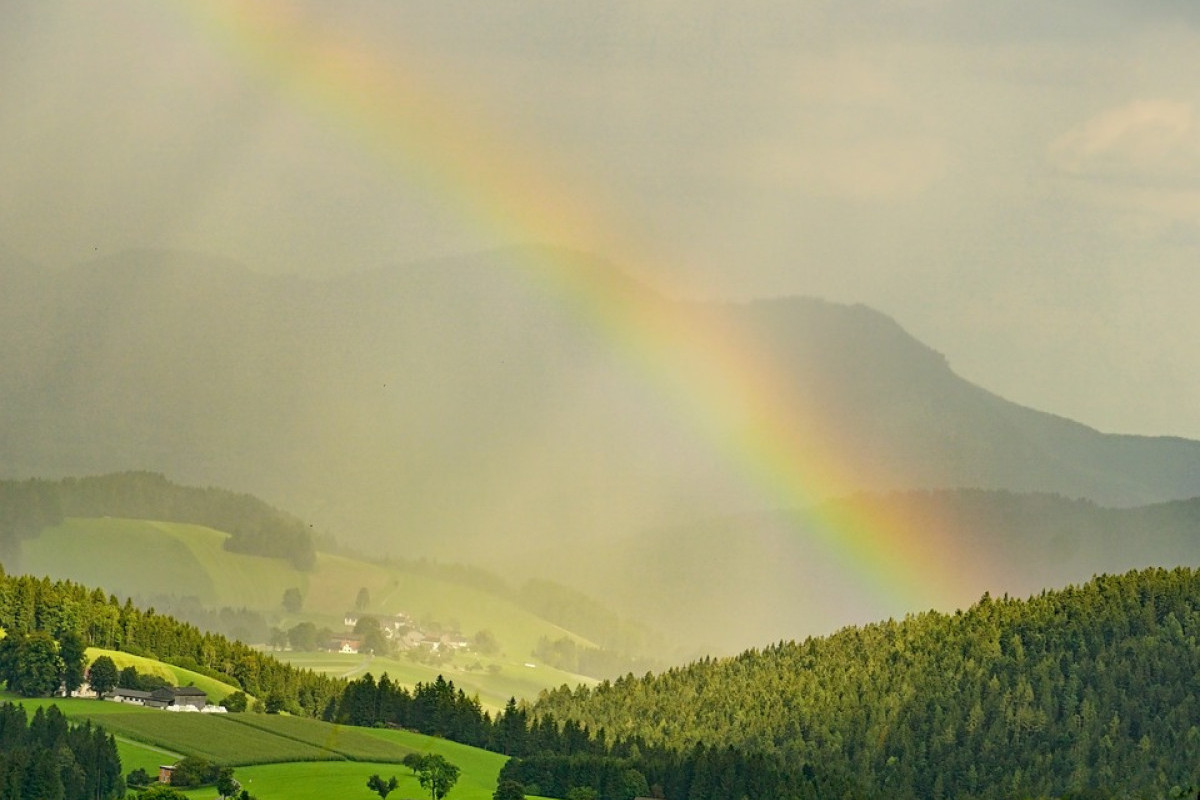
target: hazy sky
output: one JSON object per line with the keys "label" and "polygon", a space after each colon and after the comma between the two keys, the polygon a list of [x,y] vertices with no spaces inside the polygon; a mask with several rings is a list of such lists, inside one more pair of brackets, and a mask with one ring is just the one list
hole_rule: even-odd
{"label": "hazy sky", "polygon": [[414,2],[298,3],[190,1],[53,3],[4,0],[0,22],[0,253],[56,267],[130,247],[180,247],[231,257],[263,271],[331,274],[539,238],[595,251],[673,293],[711,298],[803,294],[876,306],[947,357],[960,374],[1008,398],[1112,431],[1200,436],[1200,103],[1200,5],[1192,2],[889,0],[878,2]]}

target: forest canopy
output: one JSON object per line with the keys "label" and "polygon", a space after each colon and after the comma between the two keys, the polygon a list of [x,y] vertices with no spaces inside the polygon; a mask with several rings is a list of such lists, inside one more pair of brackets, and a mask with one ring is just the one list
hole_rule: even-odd
{"label": "forest canopy", "polygon": [[965,613],[927,613],[844,630],[831,636],[778,644],[725,659],[707,659],[662,673],[543,693],[532,714],[574,720],[587,727],[684,752],[699,746],[718,746],[778,757],[785,769],[814,771],[865,796],[968,797],[1058,796],[1087,791],[1118,795],[1152,792],[1162,797],[1200,780],[1200,571],[1151,569],[1119,576],[1101,576],[1086,584],[1021,600],[986,596]]}

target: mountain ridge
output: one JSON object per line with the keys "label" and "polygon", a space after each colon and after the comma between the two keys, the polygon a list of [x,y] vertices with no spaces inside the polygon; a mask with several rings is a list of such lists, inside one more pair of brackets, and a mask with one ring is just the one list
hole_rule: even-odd
{"label": "mountain ridge", "polygon": [[[767,493],[736,438],[746,418],[710,419],[709,399],[686,371],[717,331],[730,331],[731,358],[763,368],[772,408],[789,410],[766,422],[836,458],[836,466],[850,478],[844,494],[958,488],[1055,493],[1125,508],[1200,495],[1200,443],[1182,438],[1106,434],[1067,419],[1019,406],[957,376],[945,358],[878,310],[808,298],[782,298],[734,303],[690,303],[665,298],[599,260],[560,251],[511,249],[318,279],[260,274],[219,259],[160,251],[115,255],[55,273],[24,272],[0,301],[0,337],[14,345],[0,367],[0,468],[8,477],[59,476],[147,469],[193,485],[223,486],[263,497],[366,551],[474,561],[527,576],[557,574],[591,592],[617,586],[628,559],[604,543],[633,541],[691,521],[775,511],[790,499]],[[655,361],[639,364],[635,332],[606,330],[557,287],[543,286],[528,265],[537,258],[552,259],[584,300],[593,286],[611,287],[607,298],[681,318],[681,331],[657,341]]]}

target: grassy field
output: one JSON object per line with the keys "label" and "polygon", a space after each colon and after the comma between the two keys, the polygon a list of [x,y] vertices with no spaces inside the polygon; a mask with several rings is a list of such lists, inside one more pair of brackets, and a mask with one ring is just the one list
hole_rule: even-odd
{"label": "grassy field", "polygon": [[[403,612],[420,621],[434,621],[470,637],[482,630],[490,630],[499,642],[502,658],[515,664],[527,661],[539,638],[571,636],[583,645],[591,643],[489,592],[413,572],[321,553],[313,570],[302,573],[283,560],[227,552],[222,546],[228,535],[202,526],[111,518],[71,518],[22,544],[22,572],[69,579],[122,596],[152,597],[156,595],[195,596],[205,606],[243,607],[260,611],[284,629],[304,619],[341,631],[343,612],[353,607],[359,588],[367,588],[372,602],[365,612],[386,615]],[[284,615],[280,602],[286,589],[300,588],[305,601],[300,615]],[[538,689],[560,684],[556,677],[555,682],[538,684]]]}
{"label": "grassy field", "polygon": [[256,714],[227,714],[221,719],[279,737],[317,747],[354,761],[398,762],[413,749],[398,742],[383,740],[370,734],[370,730],[351,726],[333,725],[310,718]]}
{"label": "grassy field", "polygon": [[[451,681],[469,696],[478,695],[484,708],[494,712],[503,708],[510,697],[534,699],[541,690],[566,684],[572,687],[582,684],[595,685],[594,679],[542,665],[526,666],[526,662],[514,662],[503,659],[485,658],[477,659],[484,668],[468,670],[459,664],[452,663],[435,666],[421,664],[401,658],[397,659],[335,653],[280,651],[271,654],[298,667],[337,676],[359,677],[369,671],[377,678],[386,672],[392,680],[408,686],[432,682],[440,675]],[[497,669],[486,669],[494,663]]]}
{"label": "grassy field", "polygon": [[238,689],[234,686],[195,672],[159,661],[118,651],[95,648],[87,648],[85,658],[89,665],[101,655],[108,655],[113,661],[119,670],[133,665],[140,673],[158,676],[177,686],[195,686],[205,692],[210,703],[217,704],[231,693]]}
{"label": "grassy field", "polygon": [[[396,776],[400,783],[394,798],[422,798],[426,794],[410,771],[398,763],[407,752],[438,753],[459,767],[463,772],[447,800],[491,800],[505,756],[410,732],[337,726],[311,719],[252,714],[222,715],[183,714],[133,708],[116,703],[78,699],[24,699],[0,691],[0,701],[22,702],[31,714],[35,707],[55,704],[74,721],[89,719],[116,735],[124,775],[139,767],[154,775],[160,765],[173,763],[182,755],[201,755],[236,768],[236,777],[260,800],[327,800],[331,798],[370,798],[375,796],[365,785],[369,775]],[[189,798],[213,799],[212,787],[188,791]],[[326,760],[308,759],[315,753],[323,754]],[[287,760],[302,755],[304,760]]]}
{"label": "grassy field", "polygon": [[[383,763],[338,762],[317,764],[277,764],[249,767],[237,770],[236,775],[252,793],[264,800],[327,800],[331,798],[360,798],[364,800],[377,796],[366,788],[366,780],[372,774],[379,774],[385,779],[395,775],[400,785],[391,797],[406,798],[420,798],[429,796],[408,769],[397,764]],[[408,748],[417,752],[441,754],[463,770],[459,780],[448,795],[446,800],[491,800],[496,787],[498,773],[506,760],[504,756],[413,733],[365,728],[366,733],[394,746]],[[196,793],[197,798],[210,796]]]}
{"label": "grassy field", "polygon": [[294,761],[342,760],[343,756],[331,750],[227,720],[224,715],[209,715],[155,711],[151,713],[109,714],[104,717],[101,723],[114,734],[157,747],[203,757],[218,763],[237,766],[242,765]]}

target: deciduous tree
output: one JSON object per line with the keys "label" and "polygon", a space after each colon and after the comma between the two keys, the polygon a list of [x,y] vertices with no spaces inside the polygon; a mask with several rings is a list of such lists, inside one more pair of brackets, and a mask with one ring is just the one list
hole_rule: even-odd
{"label": "deciduous tree", "polygon": [[519,782],[512,780],[501,780],[498,785],[493,795],[493,800],[524,800],[524,786]]}
{"label": "deciduous tree", "polygon": [[118,678],[118,671],[114,661],[108,655],[101,655],[94,660],[88,671],[88,681],[91,688],[99,697],[116,687]]}
{"label": "deciduous tree", "polygon": [[418,779],[422,787],[430,791],[432,800],[439,800],[447,794],[457,781],[460,774],[460,769],[440,755],[436,754],[430,754],[424,758],[418,772]]}
{"label": "deciduous tree", "polygon": [[301,610],[303,602],[303,597],[299,589],[295,587],[291,587],[285,590],[282,600],[282,605],[286,611],[293,614],[297,613]]}
{"label": "deciduous tree", "polygon": [[62,662],[62,670],[61,679],[63,687],[68,695],[79,689],[83,682],[85,675],[86,645],[81,636],[73,631],[65,631],[58,640],[58,655]]}
{"label": "deciduous tree", "polygon": [[381,798],[387,798],[385,797],[398,787],[398,779],[393,775],[389,780],[385,781],[377,774],[373,774],[367,781],[367,787],[379,794]]}

